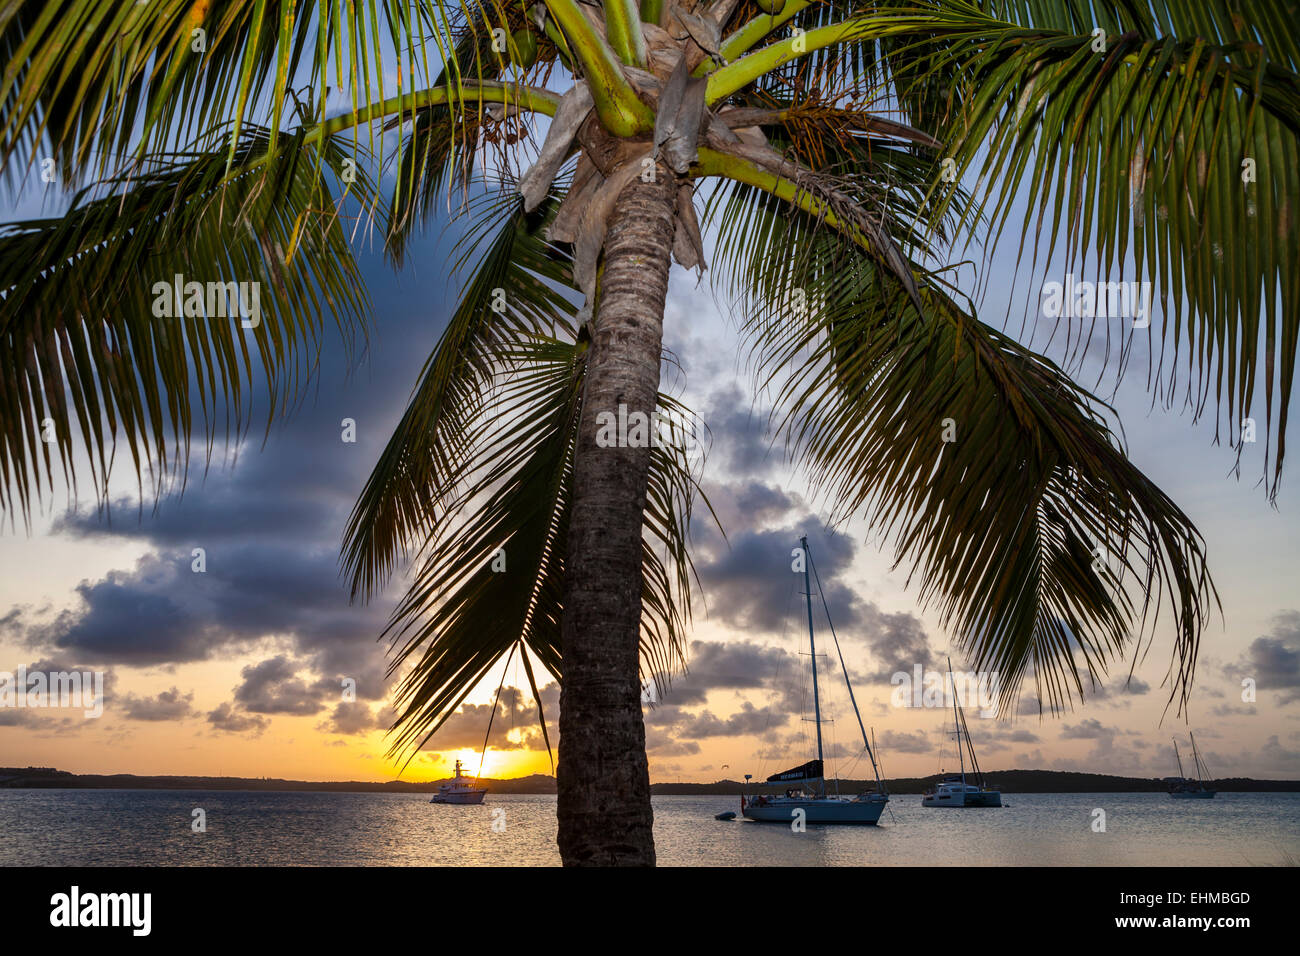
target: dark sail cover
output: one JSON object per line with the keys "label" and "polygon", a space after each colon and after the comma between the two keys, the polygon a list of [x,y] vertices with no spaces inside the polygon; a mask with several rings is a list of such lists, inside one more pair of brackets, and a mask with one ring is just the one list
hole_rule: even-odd
{"label": "dark sail cover", "polygon": [[771,783],[795,782],[799,781],[819,779],[823,776],[823,764],[821,760],[815,759],[795,768],[769,776],[766,782]]}

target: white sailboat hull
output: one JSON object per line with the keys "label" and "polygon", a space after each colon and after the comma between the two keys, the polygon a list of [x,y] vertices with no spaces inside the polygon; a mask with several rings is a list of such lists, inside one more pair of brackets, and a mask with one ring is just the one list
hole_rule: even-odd
{"label": "white sailboat hull", "polygon": [[1001,794],[997,791],[980,791],[964,793],[957,792],[947,793],[932,793],[923,795],[923,807],[954,807],[958,808],[979,807],[1002,807]]}
{"label": "white sailboat hull", "polygon": [[759,822],[776,822],[788,824],[800,819],[807,823],[875,824],[883,813],[887,800],[879,799],[833,798],[800,798],[772,797],[750,799],[742,810],[742,814],[745,818]]}

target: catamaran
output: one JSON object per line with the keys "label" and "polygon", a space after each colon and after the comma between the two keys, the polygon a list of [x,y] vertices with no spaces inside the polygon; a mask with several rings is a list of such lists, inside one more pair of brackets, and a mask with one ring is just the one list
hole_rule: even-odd
{"label": "catamaran", "polygon": [[[933,788],[923,794],[922,807],[1002,807],[1000,791],[987,786],[977,761],[966,722],[952,674],[951,659],[948,660],[948,671],[953,690],[955,734],[960,765],[960,773],[948,775]],[[965,761],[968,752],[972,768],[972,776],[979,781],[977,785],[968,782]]]}
{"label": "catamaran", "polygon": [[[799,539],[805,560],[803,570],[808,621],[817,748],[817,757],[791,769],[769,776],[765,784],[789,784],[783,794],[741,794],[741,813],[745,818],[756,821],[789,823],[800,819],[808,823],[843,823],[876,824],[884,811],[888,798],[857,704],[829,614],[819,580],[818,586],[853,707],[863,739],[864,747],[871,761],[876,781],[876,790],[853,796],[826,793],[826,787],[819,686],[813,620],[811,584],[809,574],[812,560],[806,536]],[[748,782],[753,775],[745,774]]]}
{"label": "catamaran", "polygon": [[1178,749],[1176,739],[1172,740],[1179,769],[1179,778],[1171,784],[1169,792],[1171,797],[1186,799],[1211,799],[1215,797],[1216,791],[1204,788],[1204,778],[1208,773],[1196,747],[1193,733],[1188,732],[1191,739],[1194,765],[1198,778],[1194,781],[1189,779],[1185,776]]}
{"label": "catamaran", "polygon": [[482,804],[488,789],[473,786],[469,778],[465,777],[462,772],[462,764],[460,760],[455,760],[455,775],[451,782],[442,784],[429,802],[439,804]]}

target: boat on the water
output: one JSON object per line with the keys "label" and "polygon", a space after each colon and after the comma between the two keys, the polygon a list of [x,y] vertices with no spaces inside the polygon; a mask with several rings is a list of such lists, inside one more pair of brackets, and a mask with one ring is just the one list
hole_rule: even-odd
{"label": "boat on the water", "polygon": [[469,778],[465,777],[462,772],[462,764],[460,760],[455,760],[455,777],[448,783],[443,783],[428,802],[438,804],[482,804],[488,789],[473,786]]}
{"label": "boat on the water", "polygon": [[[1001,791],[987,785],[975,755],[968,728],[958,697],[955,680],[952,680],[953,692],[955,733],[961,773],[947,775],[931,789],[923,793],[922,807],[951,807],[962,808],[985,807],[1002,807]],[[966,758],[969,754],[972,771],[970,776],[976,783],[969,782],[966,767]],[[948,663],[949,678],[952,679],[951,659]]]}
{"label": "boat on the water", "polygon": [[[787,824],[800,820],[807,823],[833,823],[876,824],[883,812],[889,799],[880,776],[879,769],[860,714],[823,594],[822,599],[852,704],[862,735],[865,751],[871,760],[876,782],[876,790],[854,795],[827,793],[822,731],[821,704],[813,623],[812,595],[809,571],[813,567],[807,537],[799,539],[804,559],[803,570],[808,623],[817,750],[816,758],[791,769],[769,776],[765,785],[786,785],[783,793],[747,793],[741,795],[741,813],[747,819],[759,822],[778,822]],[[752,775],[746,774],[745,779],[749,781]]]}
{"label": "boat on the water", "polygon": [[1192,780],[1186,777],[1181,761],[1176,739],[1172,740],[1179,771],[1179,778],[1170,784],[1169,793],[1171,797],[1181,799],[1213,799],[1216,795],[1216,791],[1205,788],[1204,780],[1208,772],[1195,744],[1194,735],[1189,731],[1192,747],[1192,751],[1197,780]]}

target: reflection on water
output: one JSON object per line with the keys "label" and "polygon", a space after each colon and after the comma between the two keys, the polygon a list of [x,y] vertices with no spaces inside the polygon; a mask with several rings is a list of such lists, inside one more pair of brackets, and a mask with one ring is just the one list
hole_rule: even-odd
{"label": "reflection on water", "polygon": [[[556,865],[554,796],[490,795],[482,807],[436,806],[419,794],[206,792],[202,791],[0,790],[0,865]],[[810,826],[800,834],[783,825],[714,821],[715,812],[738,808],[736,797],[654,797],[658,858],[661,865],[1280,865],[1300,861],[1300,794],[1221,794],[1213,801],[1173,801],[1164,794],[1007,794],[1008,808],[972,810],[922,809],[919,795],[895,796],[879,827]],[[192,810],[205,809],[207,832],[191,832]],[[1095,809],[1105,810],[1105,832],[1094,832]]]}

